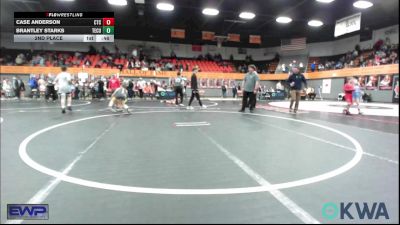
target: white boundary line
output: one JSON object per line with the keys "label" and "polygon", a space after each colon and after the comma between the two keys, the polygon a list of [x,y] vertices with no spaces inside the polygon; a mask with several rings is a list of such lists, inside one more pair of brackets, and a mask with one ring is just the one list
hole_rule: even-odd
{"label": "white boundary line", "polygon": [[[171,109],[176,109],[181,108],[184,106],[180,106],[176,107],[175,105],[167,106],[135,106],[135,104],[129,104],[127,105],[133,108],[133,109],[137,108],[138,109],[166,109],[170,108]],[[214,102],[209,102],[213,104],[209,105],[207,105],[203,104],[208,108],[218,106],[218,103]],[[199,106],[194,106],[194,108],[202,108]]]}
{"label": "white boundary line", "polygon": [[199,122],[175,122],[175,124],[180,124],[178,125],[183,124],[205,124],[209,122],[203,121]]}
{"label": "white boundary line", "polygon": [[[112,116],[115,116],[115,114],[102,115],[84,118],[58,124],[40,130],[30,135],[22,141],[19,147],[19,153],[20,157],[27,165],[36,170],[43,173],[60,179],[67,182],[89,187],[108,190],[127,192],[154,194],[185,195],[209,195],[232,194],[236,194],[264,192],[281,189],[296,187],[319,182],[335,177],[346,172],[356,166],[361,159],[363,154],[363,150],[359,142],[347,134],[329,127],[305,121],[282,117],[260,114],[254,114],[234,112],[224,111],[201,111],[198,113],[214,113],[237,114],[253,116],[258,116],[275,118],[297,122],[325,129],[338,134],[349,140],[355,146],[356,152],[354,156],[350,161],[338,168],[328,172],[315,176],[298,180],[282,183],[274,184],[266,186],[261,186],[238,188],[204,189],[179,189],[157,188],[153,188],[129,186],[111,184],[92,181],[69,176],[61,173],[61,172],[48,168],[31,159],[27,152],[27,146],[31,140],[43,133],[62,126],[88,120]],[[138,114],[161,113],[171,113],[171,111],[146,111],[144,112],[134,112],[130,115]],[[183,114],[188,112],[179,112]]]}
{"label": "white boundary line", "polygon": [[[62,106],[55,106],[53,107],[40,107],[24,108],[12,108],[0,109],[2,111],[19,110],[30,110],[34,109],[32,110],[39,109],[58,109]],[[87,102],[80,104],[72,105],[72,107],[88,105],[91,104],[91,101],[87,101]]]}
{"label": "white boundary line", "polygon": [[174,125],[177,127],[191,127],[206,126],[210,126],[210,124],[208,123],[204,123],[206,124],[186,124]]}
{"label": "white boundary line", "polygon": [[[267,122],[260,121],[253,119],[247,118],[250,120],[259,123],[278,129],[288,132],[295,133],[295,134],[303,136],[313,140],[316,140],[325,143],[348,150],[355,152],[356,152],[356,149],[346,146],[342,145],[320,138],[310,135],[304,134],[300,132],[295,131],[277,126],[266,123]],[[362,154],[372,157],[392,163],[397,164],[399,164],[399,162],[388,158],[376,155],[371,153],[365,152]]]}
{"label": "white boundary line", "polygon": [[207,122],[175,122],[174,125],[176,127],[191,127],[204,126],[208,126],[211,124]]}
{"label": "white boundary line", "polygon": [[[59,178],[54,177],[51,181],[50,181],[35,194],[26,204],[41,204],[57,186],[62,180]],[[117,123],[115,122],[114,122],[104,131],[83,151],[69,164],[65,167],[61,173],[65,175],[67,175],[72,169],[77,162],[81,159],[83,155],[91,149],[104,135],[110,131],[112,127]],[[25,220],[8,220],[4,223],[9,224],[20,224]]]}
{"label": "white boundary line", "polygon": [[[311,111],[318,112],[324,112],[336,114],[342,114],[342,110],[346,104],[345,102],[329,101],[303,101],[300,103],[299,110]],[[391,104],[383,105],[379,103],[361,103],[360,106],[368,106],[387,107],[387,109],[361,109],[364,115],[370,116],[393,117],[399,117],[399,106],[395,104]],[[290,102],[288,101],[277,101],[275,102],[269,102],[268,104],[275,107],[288,109]],[[357,109],[353,107],[350,108],[351,113],[356,113]],[[343,105],[343,108],[333,106],[329,106],[332,104],[339,105]]]}
{"label": "white boundary line", "polygon": [[[201,133],[211,142],[226,156],[245,172],[248,175],[259,184],[262,186],[270,186],[271,184],[259,174],[251,168],[244,162],[230,152],[211,137],[201,130],[199,129],[200,133]],[[289,198],[280,191],[278,190],[271,190],[270,193],[275,198],[282,204],[292,213],[303,222],[306,224],[319,224],[321,223],[317,220],[302,208]]]}

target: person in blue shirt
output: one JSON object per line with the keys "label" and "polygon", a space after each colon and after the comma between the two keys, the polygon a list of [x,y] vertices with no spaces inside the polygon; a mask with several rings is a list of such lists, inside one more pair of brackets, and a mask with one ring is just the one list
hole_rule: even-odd
{"label": "person in blue shirt", "polygon": [[294,114],[295,113],[297,113],[300,99],[301,95],[301,90],[303,89],[302,85],[304,82],[304,84],[307,89],[307,82],[303,74],[301,74],[299,69],[297,65],[293,65],[292,68],[292,73],[289,77],[287,81],[290,87],[290,99],[291,97],[290,103],[290,107],[289,111],[292,112],[293,103],[295,102]]}
{"label": "person in blue shirt", "polygon": [[316,68],[315,60],[311,65],[311,72],[314,72]]}

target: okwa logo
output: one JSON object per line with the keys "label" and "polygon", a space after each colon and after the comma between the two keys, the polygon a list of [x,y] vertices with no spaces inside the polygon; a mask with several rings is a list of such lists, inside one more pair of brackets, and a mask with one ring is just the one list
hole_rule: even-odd
{"label": "okwa logo", "polygon": [[346,219],[352,220],[355,219],[359,219],[363,220],[366,219],[371,220],[375,220],[384,218],[385,219],[389,219],[389,215],[386,208],[385,203],[381,202],[373,202],[371,205],[365,202],[361,203],[355,202],[348,202],[346,203],[342,202],[338,204],[332,202],[328,202],[323,205],[322,210],[322,215],[324,219],[331,220],[339,218],[343,220]]}

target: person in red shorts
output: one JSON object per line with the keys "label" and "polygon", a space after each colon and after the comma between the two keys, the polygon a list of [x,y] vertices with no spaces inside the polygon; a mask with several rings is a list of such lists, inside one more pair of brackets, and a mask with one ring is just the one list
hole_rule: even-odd
{"label": "person in red shorts", "polygon": [[347,78],[347,81],[343,88],[345,93],[345,99],[347,103],[346,107],[343,111],[346,115],[350,115],[349,109],[353,104],[353,95],[354,87],[353,78]]}

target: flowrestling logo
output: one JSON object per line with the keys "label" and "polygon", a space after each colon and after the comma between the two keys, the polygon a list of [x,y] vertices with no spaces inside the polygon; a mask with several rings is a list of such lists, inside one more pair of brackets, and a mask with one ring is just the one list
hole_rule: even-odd
{"label": "flowrestling logo", "polygon": [[390,219],[385,203],[381,202],[365,203],[367,202],[342,202],[338,204],[332,202],[328,202],[323,205],[322,210],[322,217],[328,220],[338,219],[345,220],[352,220],[356,219],[365,220]]}

